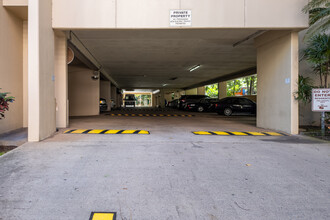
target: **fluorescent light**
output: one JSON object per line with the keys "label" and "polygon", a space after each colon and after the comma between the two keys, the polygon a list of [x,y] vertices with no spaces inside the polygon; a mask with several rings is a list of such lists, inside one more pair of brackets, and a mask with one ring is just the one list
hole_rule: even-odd
{"label": "fluorescent light", "polygon": [[189,69],[190,72],[192,72],[196,70],[202,66],[199,64],[195,66],[194,66]]}
{"label": "fluorescent light", "polygon": [[156,90],[151,93],[156,94],[160,92],[160,90]]}
{"label": "fluorescent light", "polygon": [[163,87],[167,86],[169,84],[163,84]]}

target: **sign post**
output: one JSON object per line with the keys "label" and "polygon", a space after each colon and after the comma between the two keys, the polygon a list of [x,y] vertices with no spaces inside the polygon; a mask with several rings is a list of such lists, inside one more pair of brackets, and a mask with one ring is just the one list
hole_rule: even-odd
{"label": "sign post", "polygon": [[330,90],[329,88],[327,89],[313,89],[312,92],[312,111],[315,112],[321,112],[321,126],[322,136],[326,135],[325,134],[325,112],[330,112]]}

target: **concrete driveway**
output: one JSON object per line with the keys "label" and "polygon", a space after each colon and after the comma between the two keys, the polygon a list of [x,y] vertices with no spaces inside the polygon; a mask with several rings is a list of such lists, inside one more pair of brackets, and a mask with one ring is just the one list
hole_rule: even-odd
{"label": "concrete driveway", "polygon": [[39,143],[27,143],[0,158],[0,220],[88,220],[92,212],[117,212],[117,219],[124,220],[135,219],[139,220],[202,219],[214,220],[247,219],[330,219],[330,147],[329,143],[319,141],[298,136],[280,137],[256,136],[197,136],[190,132],[197,130],[265,131],[255,127],[254,117],[241,116],[229,118],[210,114],[203,114],[191,118],[185,117],[112,117],[108,115],[93,117],[75,118],[71,120],[71,129],[145,129],[151,131],[150,135],[63,134],[62,129],[53,137]]}

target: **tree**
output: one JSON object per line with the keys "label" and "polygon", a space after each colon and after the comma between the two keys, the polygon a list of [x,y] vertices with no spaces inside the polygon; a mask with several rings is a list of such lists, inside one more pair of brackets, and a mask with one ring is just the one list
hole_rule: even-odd
{"label": "tree", "polygon": [[13,102],[14,101],[14,97],[10,96],[8,97],[6,96],[10,93],[6,92],[4,93],[0,93],[0,120],[5,117],[5,111],[8,111],[9,109],[9,102]]}
{"label": "tree", "polygon": [[218,96],[218,85],[217,83],[215,84],[209,85],[205,87],[206,95],[207,95],[212,98],[217,98]]}
{"label": "tree", "polygon": [[317,34],[310,39],[308,40],[308,44],[306,49],[304,50],[303,57],[305,59],[311,64],[314,71],[314,73],[318,74],[320,78],[320,87],[325,88],[329,87],[328,86],[329,64],[330,66],[330,36],[326,34]]}
{"label": "tree", "polygon": [[309,13],[309,23],[310,27],[305,36],[305,38],[309,39],[311,37],[316,34],[324,33],[327,30],[329,30],[330,24],[330,1],[328,0],[311,0],[303,9],[304,13]]}
{"label": "tree", "polygon": [[312,80],[308,77],[304,77],[300,75],[299,74],[298,83],[298,90],[299,91],[295,92],[295,99],[300,101],[305,104],[310,103],[312,99],[312,94],[313,84]]}
{"label": "tree", "polygon": [[[313,36],[313,37],[309,39],[307,47],[304,51],[304,55],[303,58],[304,58],[312,65],[314,72],[315,73],[319,75],[320,79],[320,87],[323,88],[328,88],[328,80],[330,60],[330,36],[326,34],[318,34]],[[321,126],[322,136],[326,135],[325,134],[325,112],[322,112],[321,117]],[[298,92],[299,94],[299,89]]]}

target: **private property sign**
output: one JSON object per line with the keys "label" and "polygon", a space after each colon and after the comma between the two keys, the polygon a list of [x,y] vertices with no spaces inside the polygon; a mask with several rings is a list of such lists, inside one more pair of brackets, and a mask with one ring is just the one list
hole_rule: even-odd
{"label": "private property sign", "polygon": [[191,26],[192,15],[191,10],[170,10],[170,26],[174,27]]}
{"label": "private property sign", "polygon": [[319,112],[330,112],[330,89],[313,89],[312,92],[312,111]]}

